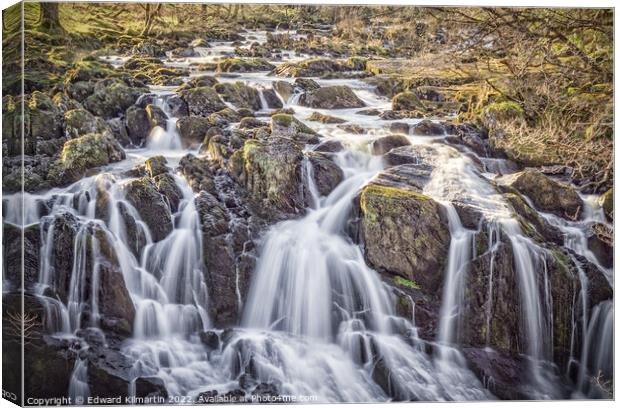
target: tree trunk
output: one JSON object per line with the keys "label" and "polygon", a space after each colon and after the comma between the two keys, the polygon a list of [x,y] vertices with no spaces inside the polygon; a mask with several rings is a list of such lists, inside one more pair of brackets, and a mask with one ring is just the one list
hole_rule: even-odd
{"label": "tree trunk", "polygon": [[62,26],[60,22],[59,3],[54,3],[49,2],[45,3],[40,3],[40,10],[39,29],[46,31],[59,31],[64,32],[64,28]]}

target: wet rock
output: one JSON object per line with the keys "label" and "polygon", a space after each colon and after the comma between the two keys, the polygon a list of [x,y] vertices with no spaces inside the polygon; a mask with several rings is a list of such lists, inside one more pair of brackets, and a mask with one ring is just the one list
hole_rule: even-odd
{"label": "wet rock", "polygon": [[366,259],[373,268],[381,272],[398,275],[417,283],[425,293],[434,293],[439,289],[443,281],[443,269],[450,242],[450,236],[445,215],[441,206],[430,198],[420,193],[419,189],[409,186],[394,187],[377,180],[375,184],[370,184],[363,188],[359,198],[360,219],[359,238],[363,245]]}
{"label": "wet rock", "polygon": [[252,129],[259,128],[265,126],[265,122],[257,118],[251,117],[245,117],[247,118],[243,118],[239,124],[239,129]]}
{"label": "wet rock", "polygon": [[409,135],[410,129],[410,125],[406,123],[402,122],[395,122],[390,125],[390,131],[393,133],[398,134]]}
{"label": "wet rock", "polygon": [[293,116],[285,114],[276,114],[271,117],[271,133],[273,137],[287,138],[304,143],[311,144],[315,144],[319,142],[318,134],[310,128]]}
{"label": "wet rock", "polygon": [[606,225],[601,223],[596,223],[591,226],[592,235],[588,239],[588,247],[595,255],[599,263],[605,268],[613,268],[613,230]]}
{"label": "wet rock", "polygon": [[237,72],[242,73],[251,72],[270,71],[275,67],[265,59],[261,58],[228,58],[218,62],[217,67],[218,72]]}
{"label": "wet rock", "polygon": [[612,188],[608,190],[599,198],[599,204],[603,209],[607,218],[610,220],[613,220],[613,188]]}
{"label": "wet rock", "polygon": [[115,79],[104,80],[96,84],[93,94],[88,97],[84,102],[84,107],[97,116],[103,117],[105,119],[110,119],[120,115],[135,102],[142,93],[148,92],[147,88],[136,88],[130,87],[123,81]]}
{"label": "wet rock", "polygon": [[445,130],[444,126],[438,123],[433,122],[429,120],[424,120],[419,123],[413,126],[412,131],[413,135],[424,136],[441,136],[445,134]]}
{"label": "wet rock", "polygon": [[317,146],[314,150],[318,152],[335,153],[342,151],[344,147],[340,141],[336,140],[328,140],[324,142],[323,142]]}
{"label": "wet rock", "polygon": [[395,111],[415,111],[417,110],[424,111],[425,107],[418,97],[414,92],[406,91],[400,93],[396,95],[392,98],[392,109]]}
{"label": "wet rock", "polygon": [[200,145],[204,140],[208,130],[213,126],[211,122],[208,118],[197,116],[188,116],[177,119],[176,125],[184,147],[189,148]]}
{"label": "wet rock", "polygon": [[119,161],[125,159],[125,152],[116,139],[109,133],[98,134],[95,133],[82,136],[65,142],[59,159],[51,165],[48,177],[55,185],[61,185],[70,183],[78,180],[86,174],[87,170],[110,163]]}
{"label": "wet rock", "polygon": [[307,154],[313,169],[314,180],[317,188],[321,196],[328,196],[344,178],[344,174],[341,168],[330,159],[322,154],[314,152],[308,152]]}
{"label": "wet rock", "polygon": [[199,158],[189,153],[180,160],[177,170],[187,180],[189,184],[195,192],[200,192],[202,189],[215,195],[215,185],[213,180],[214,176],[212,171],[209,166],[208,158]]}
{"label": "wet rock", "polygon": [[293,85],[286,81],[279,80],[274,82],[273,85],[274,90],[275,90],[285,102],[289,100],[289,98],[293,95],[294,91],[294,89]]}
{"label": "wet rock", "polygon": [[184,100],[187,103],[190,115],[202,116],[205,117],[210,114],[226,108],[226,105],[223,103],[215,90],[206,86],[185,90],[181,92],[181,96]]}
{"label": "wet rock", "polygon": [[310,92],[318,89],[322,87],[314,80],[309,78],[296,78],[293,84],[296,89],[302,92]]}
{"label": "wet rock", "polygon": [[351,68],[333,59],[321,58],[315,58],[293,63],[284,63],[276,67],[273,71],[274,74],[284,77],[320,77],[339,72],[351,70]]}
{"label": "wet rock", "polygon": [[583,202],[579,196],[571,186],[561,184],[533,169],[528,169],[510,176],[506,176],[509,186],[528,196],[539,210],[552,213],[564,218],[573,219],[579,219],[583,209]]}
{"label": "wet rock", "polygon": [[590,262],[584,257],[573,255],[579,265],[585,274],[588,282],[587,287],[587,295],[588,303],[592,306],[596,305],[602,302],[613,298],[613,289],[602,271],[595,265]]}
{"label": "wet rock", "polygon": [[372,153],[376,155],[380,155],[384,154],[397,147],[406,146],[411,144],[408,138],[402,135],[390,135],[388,136],[381,137],[373,141],[371,147]]}
{"label": "wet rock", "polygon": [[346,120],[329,115],[323,114],[319,112],[313,112],[310,117],[308,117],[309,122],[310,121],[314,121],[319,122],[326,124],[337,124],[344,123],[347,121]]}
{"label": "wet rock", "polygon": [[275,89],[263,89],[261,92],[265,101],[266,101],[267,107],[270,109],[279,109],[283,107],[283,103],[282,102],[274,90]]}
{"label": "wet rock", "polygon": [[109,130],[117,141],[122,145],[120,146],[126,147],[133,143],[132,142],[127,131],[127,128],[124,121],[124,118],[114,118],[108,120],[107,123]]}
{"label": "wet rock", "polygon": [[531,398],[527,391],[522,388],[523,380],[522,376],[528,369],[528,361],[523,357],[495,351],[490,349],[474,348],[464,348],[462,351],[468,363],[469,368],[474,372],[479,379],[483,382],[487,379],[493,379],[488,385],[489,391],[499,398],[506,400],[525,400]]}
{"label": "wet rock", "polygon": [[201,332],[199,335],[201,342],[210,350],[219,350],[220,345],[220,341],[219,337],[217,333],[213,331],[207,331],[205,332]]}
{"label": "wet rock", "polygon": [[305,206],[301,187],[301,169],[302,155],[300,145],[288,139],[273,136],[267,140],[247,140],[244,145],[242,155],[236,159],[241,161],[240,166],[241,172],[238,176],[238,181],[243,185],[259,208],[269,214],[273,208],[289,213],[299,212]]}
{"label": "wet rock", "polygon": [[132,334],[135,314],[134,306],[129,293],[125,285],[125,280],[116,260],[114,263],[104,261],[100,262],[99,269],[98,293],[99,311],[101,314],[101,327],[110,331],[128,336]]}
{"label": "wet rock", "polygon": [[135,393],[136,397],[140,398],[157,397],[161,397],[168,398],[168,393],[164,381],[158,377],[140,377],[135,380]]}
{"label": "wet rock", "polygon": [[553,242],[559,245],[563,245],[564,239],[563,234],[558,228],[551,225],[533,209],[529,206],[521,196],[515,193],[505,193],[504,196],[513,209],[515,213],[522,217],[521,227],[525,233],[542,242],[546,241]]}
{"label": "wet rock", "polygon": [[141,146],[146,140],[150,132],[151,128],[149,117],[145,109],[133,104],[126,111],[125,118],[127,133],[131,141],[134,146]]}
{"label": "wet rock", "polygon": [[412,119],[410,118],[418,119],[422,118],[426,115],[419,111],[402,111],[388,110],[379,114],[379,118],[383,120],[393,120]]}
{"label": "wet rock", "polygon": [[359,115],[373,116],[377,116],[381,114],[381,111],[380,111],[376,109],[365,109],[367,110],[362,110],[355,113]]}
{"label": "wet rock", "polygon": [[154,156],[150,158],[145,161],[145,168],[148,173],[152,178],[161,174],[167,173],[168,169],[166,165],[167,161],[164,156],[158,155],[159,156]]}
{"label": "wet rock", "polygon": [[262,106],[259,92],[254,88],[246,85],[242,82],[238,82],[234,83],[220,83],[215,85],[214,88],[224,101],[231,103],[238,108],[245,108],[255,110],[253,111],[260,110]]}
{"label": "wet rock", "polygon": [[[3,225],[3,261],[4,279],[10,283],[13,289],[21,288],[23,279],[24,287],[29,288],[39,280],[41,237],[40,224],[26,226],[22,229],[17,226],[5,222]],[[22,255],[22,247],[23,249],[23,258]]]}
{"label": "wet rock", "polygon": [[193,88],[202,87],[212,87],[220,82],[214,77],[210,75],[202,75],[200,76],[190,78],[187,82],[177,88],[177,92]]}
{"label": "wet rock", "polygon": [[76,109],[83,109],[83,105],[76,100],[71,98],[66,94],[61,92],[57,92],[52,99],[53,103],[57,106],[60,111],[65,112]]}
{"label": "wet rock", "polygon": [[169,205],[171,213],[175,213],[179,208],[180,203],[183,198],[183,194],[181,190],[177,184],[173,176],[167,173],[161,173],[156,175],[153,179],[158,190],[165,198]]}
{"label": "wet rock", "polygon": [[[236,111],[230,108],[226,108],[222,110],[214,113],[213,113],[208,116],[209,121],[213,126],[217,126],[223,128],[227,126],[231,123],[241,121],[242,115],[238,112],[240,111],[245,114],[246,110],[244,107]],[[253,115],[248,115],[246,116],[253,117]]]}
{"label": "wet rock", "polygon": [[152,104],[146,105],[146,111],[150,124],[150,128],[157,126],[161,127],[163,129],[167,128],[168,117],[161,108]]}
{"label": "wet rock", "polygon": [[67,136],[74,138],[90,133],[100,133],[105,131],[108,127],[103,119],[96,117],[86,110],[84,109],[75,109],[65,112],[64,116]]}
{"label": "wet rock", "polygon": [[300,105],[313,108],[326,109],[338,109],[357,108],[365,106],[364,102],[356,96],[354,92],[349,87],[342,85],[338,86],[332,86],[324,87],[305,93],[301,96],[299,101]]}
{"label": "wet rock", "polygon": [[337,125],[338,128],[343,130],[348,133],[359,135],[365,134],[366,132],[364,128],[359,125],[355,124],[348,123],[346,124],[341,124]]}
{"label": "wet rock", "polygon": [[176,118],[187,116],[189,115],[189,110],[186,102],[178,95],[173,95],[168,97],[165,101],[169,109],[170,115],[172,117],[178,117]]}
{"label": "wet rock", "polygon": [[149,228],[154,242],[157,242],[165,238],[172,230],[172,221],[169,209],[164,198],[153,181],[147,177],[131,180],[123,184],[122,188],[127,199],[137,210],[143,220]]}

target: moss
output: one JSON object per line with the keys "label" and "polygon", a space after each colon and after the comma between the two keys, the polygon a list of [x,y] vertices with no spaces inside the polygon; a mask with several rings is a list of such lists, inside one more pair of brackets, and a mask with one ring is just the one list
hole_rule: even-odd
{"label": "moss", "polygon": [[289,127],[291,124],[293,120],[293,116],[288,114],[276,114],[272,116],[271,116],[273,123],[277,124],[277,125],[285,127]]}
{"label": "moss", "polygon": [[401,211],[394,202],[406,202],[411,200],[418,201],[430,201],[431,199],[423,194],[408,190],[387,186],[383,186],[371,184],[365,187],[362,191],[360,198],[360,206],[365,217],[370,223],[378,221],[380,216],[376,211],[380,212],[382,217],[393,215],[399,215]]}
{"label": "moss", "polygon": [[270,70],[275,67],[264,58],[227,58],[217,63],[217,71],[222,72],[243,72],[266,71]]}
{"label": "moss", "polygon": [[404,278],[400,276],[396,276],[392,279],[397,285],[401,285],[411,289],[420,289],[420,287],[417,282]]}
{"label": "moss", "polygon": [[523,118],[524,114],[524,110],[520,105],[513,101],[504,100],[495,102],[489,105],[485,108],[484,113],[488,115],[492,115],[496,120],[502,121],[515,120],[513,119]]}

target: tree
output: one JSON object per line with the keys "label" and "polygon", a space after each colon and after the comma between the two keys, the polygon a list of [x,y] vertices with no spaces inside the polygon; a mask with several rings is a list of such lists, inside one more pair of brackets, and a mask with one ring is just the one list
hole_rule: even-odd
{"label": "tree", "polygon": [[145,11],[145,16],[144,25],[143,29],[141,33],[142,36],[149,35],[151,31],[156,18],[160,11],[162,7],[162,3],[158,3],[156,6],[150,3],[140,4],[140,5]]}
{"label": "tree", "polygon": [[65,31],[63,27],[60,22],[59,3],[51,2],[40,3],[40,14],[38,23],[38,27],[41,31],[52,32],[60,32],[60,33]]}

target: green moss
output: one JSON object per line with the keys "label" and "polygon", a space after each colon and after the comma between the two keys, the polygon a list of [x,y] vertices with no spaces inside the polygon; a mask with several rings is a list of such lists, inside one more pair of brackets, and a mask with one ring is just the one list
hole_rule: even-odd
{"label": "green moss", "polygon": [[285,127],[289,127],[291,124],[293,120],[293,116],[288,114],[277,114],[272,116],[271,116],[273,123],[277,124],[277,125]]}
{"label": "green moss", "polygon": [[411,289],[420,289],[420,287],[417,282],[404,278],[400,276],[394,276],[393,281],[398,285],[399,285],[407,287]]}
{"label": "green moss", "polygon": [[496,118],[496,120],[504,121],[517,119],[524,117],[524,110],[520,105],[513,101],[504,100],[495,102],[489,105],[485,108],[484,113],[488,115],[491,115]]}
{"label": "green moss", "polygon": [[382,217],[393,215],[400,215],[403,209],[399,206],[410,201],[430,201],[431,199],[423,194],[408,190],[387,186],[374,185],[372,184],[365,187],[362,191],[360,198],[360,206],[367,222],[373,223],[377,221]]}

